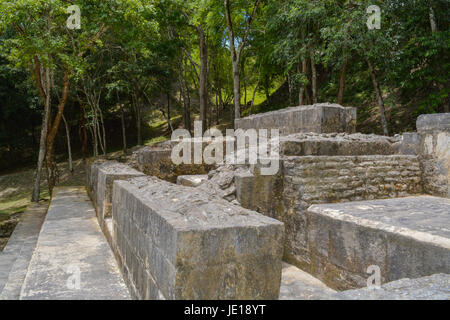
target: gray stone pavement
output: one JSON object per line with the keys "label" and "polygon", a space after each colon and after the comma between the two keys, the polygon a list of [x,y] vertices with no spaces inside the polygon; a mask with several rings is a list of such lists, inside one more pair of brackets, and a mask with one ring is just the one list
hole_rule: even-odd
{"label": "gray stone pavement", "polygon": [[414,279],[410,279],[406,278],[387,283],[378,288],[374,287],[343,291],[334,295],[332,299],[343,300],[450,300],[450,274],[435,274],[430,276]]}
{"label": "gray stone pavement", "polygon": [[37,204],[31,204],[22,215],[19,222],[13,232],[5,248],[0,254],[0,300],[15,299],[19,298],[21,287],[25,278],[27,270],[29,264],[38,239],[39,233],[47,211],[48,203],[41,203]]}
{"label": "gray stone pavement", "polygon": [[336,291],[328,287],[322,282],[311,275],[294,266],[293,266],[283,262],[279,301],[280,300],[325,300],[332,299]]}
{"label": "gray stone pavement", "polygon": [[34,252],[28,270],[19,299],[95,300],[100,299],[115,300],[130,299],[130,295],[121,275],[112,252],[97,222],[94,209],[83,187],[58,187],[53,190],[53,197]]}

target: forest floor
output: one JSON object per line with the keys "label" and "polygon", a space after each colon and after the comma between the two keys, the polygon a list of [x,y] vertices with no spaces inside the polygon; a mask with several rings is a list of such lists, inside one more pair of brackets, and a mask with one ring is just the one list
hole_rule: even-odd
{"label": "forest floor", "polygon": [[[20,219],[21,215],[30,203],[32,194],[35,169],[30,167],[7,174],[0,175],[0,251],[2,250],[14,228]],[[82,159],[73,161],[73,173],[70,172],[68,162],[58,163],[59,181],[57,186],[76,186],[85,184],[85,167]],[[48,201],[50,197],[45,176],[41,181],[41,190],[40,197],[41,201]]]}

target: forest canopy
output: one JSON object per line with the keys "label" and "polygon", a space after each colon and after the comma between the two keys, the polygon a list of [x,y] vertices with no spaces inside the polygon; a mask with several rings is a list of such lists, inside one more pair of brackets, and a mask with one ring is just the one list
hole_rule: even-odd
{"label": "forest canopy", "polygon": [[0,1],[0,169],[38,162],[38,178],[43,167],[49,168],[49,185],[55,185],[55,163],[68,152],[81,157],[97,156],[121,148],[125,154],[130,147],[162,139],[179,126],[191,130],[194,119],[202,121],[204,130],[211,127],[233,127],[233,119],[256,113],[293,106],[325,102],[357,107],[360,131],[389,135],[414,130],[415,117],[423,113],[449,112],[449,59],[450,37],[448,0],[220,0],[22,0]]}

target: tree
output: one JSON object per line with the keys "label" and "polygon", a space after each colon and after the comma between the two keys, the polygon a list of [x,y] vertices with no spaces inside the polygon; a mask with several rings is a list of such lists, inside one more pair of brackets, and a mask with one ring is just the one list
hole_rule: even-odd
{"label": "tree", "polygon": [[[232,15],[233,9],[230,4],[230,0],[224,0],[226,23],[228,30],[230,51],[232,63],[233,71],[234,95],[234,103],[235,107],[234,114],[235,119],[239,119],[241,116],[240,105],[241,101],[240,86],[240,64],[242,53],[248,38],[250,32],[250,28],[257,11],[260,2],[259,0],[255,0],[252,9],[250,13],[246,12],[243,19],[245,24],[242,35],[239,37],[236,31],[241,29],[239,25],[236,28]],[[236,19],[243,18],[239,15]]]}

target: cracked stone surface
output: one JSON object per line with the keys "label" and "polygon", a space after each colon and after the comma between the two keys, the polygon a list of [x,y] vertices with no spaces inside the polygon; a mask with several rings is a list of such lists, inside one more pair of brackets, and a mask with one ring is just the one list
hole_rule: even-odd
{"label": "cracked stone surface", "polygon": [[[129,299],[130,295],[121,275],[112,252],[97,222],[94,209],[84,188],[70,187],[56,187],[53,192],[53,197],[26,275],[20,296],[24,300],[46,299],[55,300],[92,300],[103,299],[114,300]],[[80,273],[80,284],[79,288],[68,286],[68,282],[76,275],[78,269]]]}
{"label": "cracked stone surface", "polygon": [[379,288],[365,288],[353,290],[349,290],[338,293],[333,296],[333,299],[344,300],[450,300],[450,274],[435,274],[430,276],[414,279],[410,279],[406,278],[384,284]]}

